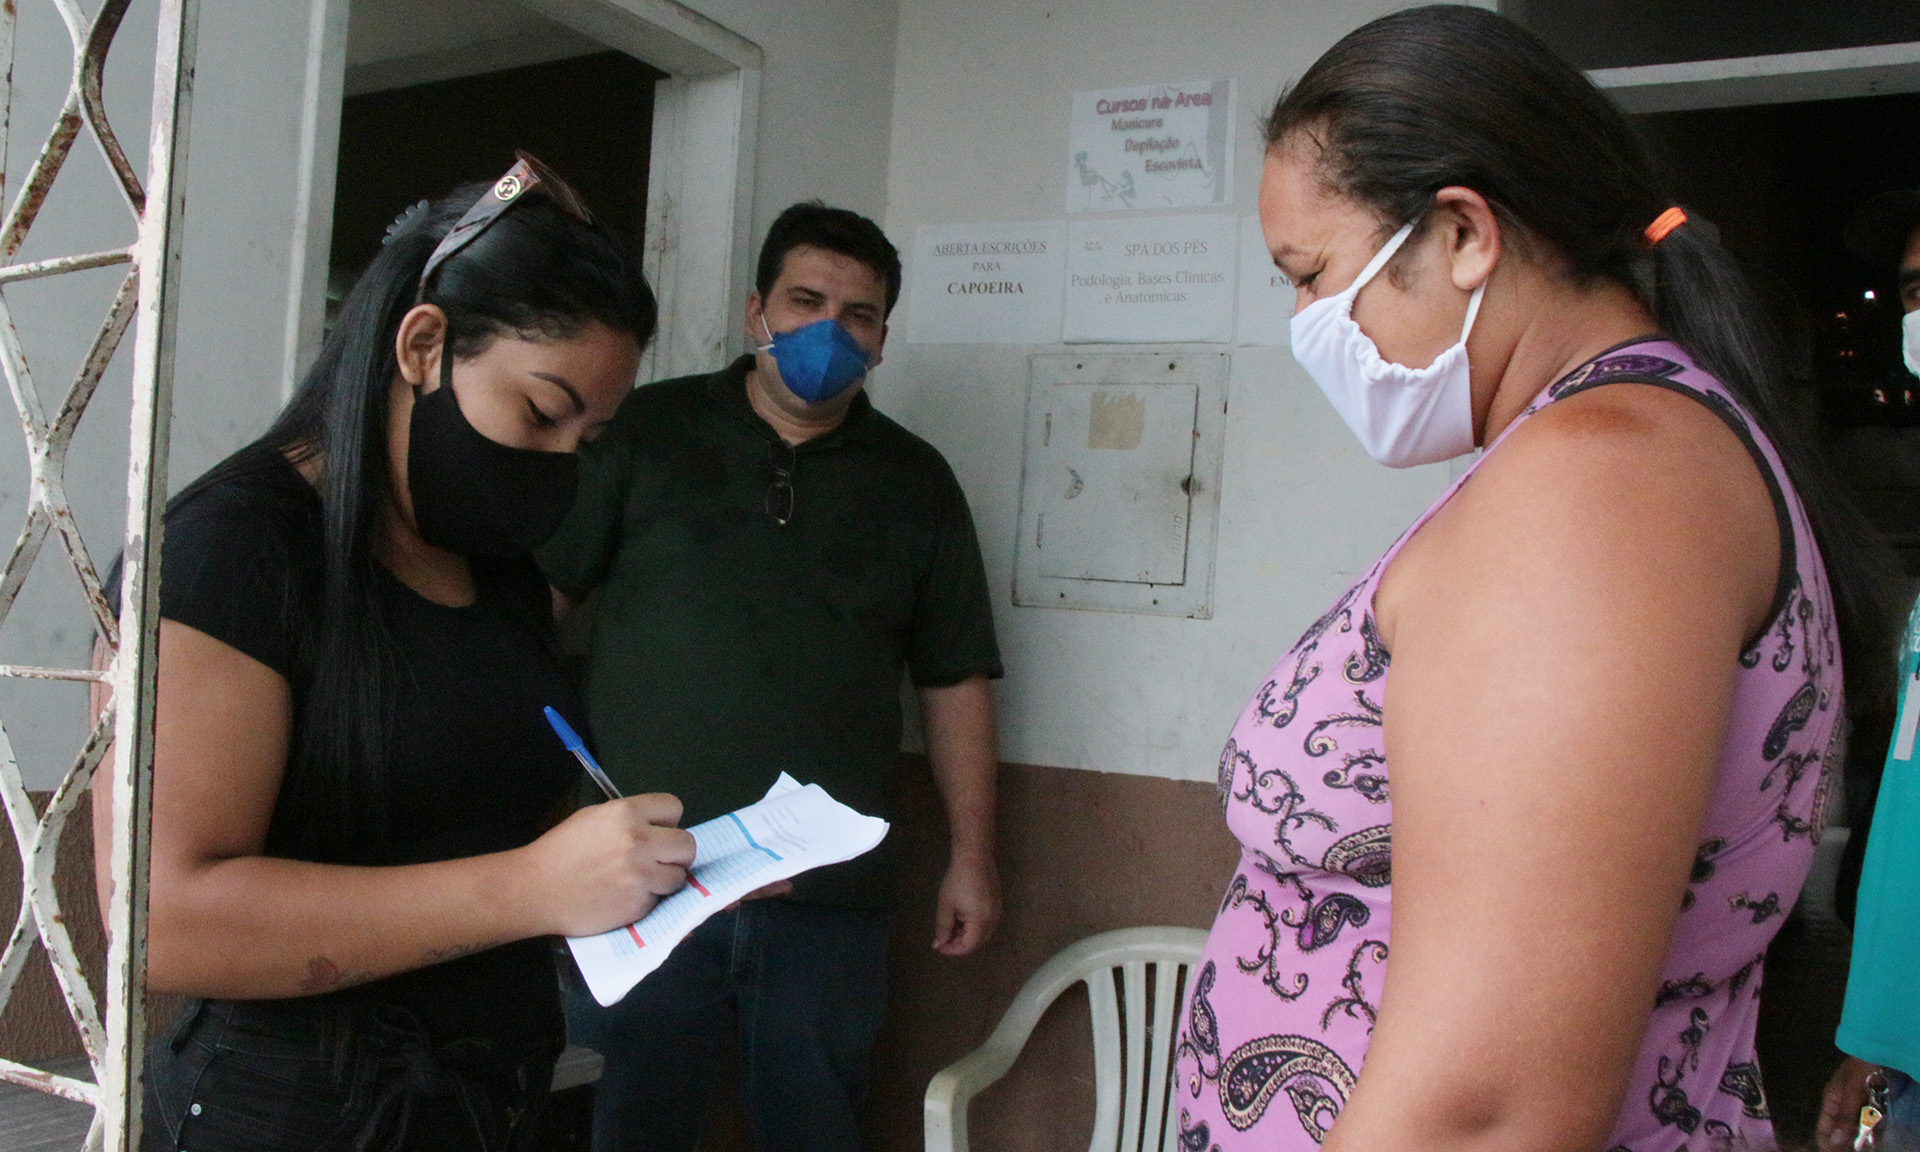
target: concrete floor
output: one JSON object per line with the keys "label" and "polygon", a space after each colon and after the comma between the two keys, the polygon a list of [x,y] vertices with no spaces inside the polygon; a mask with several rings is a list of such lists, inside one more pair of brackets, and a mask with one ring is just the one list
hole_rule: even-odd
{"label": "concrete floor", "polygon": [[[9,1083],[0,1083],[0,1146],[11,1152],[75,1152],[82,1147],[92,1121],[93,1107]],[[67,1076],[91,1079],[91,1071],[85,1058],[71,1058],[47,1062],[48,1070]]]}

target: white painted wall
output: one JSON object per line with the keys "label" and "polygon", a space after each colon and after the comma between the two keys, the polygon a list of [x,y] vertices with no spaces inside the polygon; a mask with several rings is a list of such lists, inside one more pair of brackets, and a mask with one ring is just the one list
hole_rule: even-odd
{"label": "white painted wall", "polygon": [[181,349],[175,387],[175,419],[170,470],[176,488],[261,431],[279,410],[296,207],[301,179],[302,99],[314,10],[327,0],[201,0],[199,59],[188,174],[181,319]]}
{"label": "white painted wall", "polygon": [[[764,51],[750,237],[755,250],[775,216],[792,202],[813,197],[880,219],[884,213],[895,72],[896,5],[893,0],[684,0],[685,6],[758,45]],[[744,327],[736,332],[744,345]]]}
{"label": "white painted wall", "polygon": [[[1009,589],[1029,349],[895,346],[874,384],[880,404],[947,452],[975,504],[1011,672],[1001,694],[1005,757],[1019,761],[1208,779],[1233,716],[1292,638],[1388,543],[1442,483],[1439,469],[1394,474],[1368,463],[1283,349],[1235,350],[1213,620],[1193,621],[1012,607]],[[1331,0],[1066,0],[1051,5],[1004,0],[693,0],[689,8],[759,45],[765,53],[751,222],[754,244],[785,205],[813,195],[882,219],[905,250],[918,223],[1063,216],[1067,99],[1076,90],[1158,80],[1237,76],[1241,100],[1235,212],[1252,212],[1259,154],[1254,123],[1261,106],[1344,30],[1396,4]],[[176,486],[262,429],[278,406],[299,164],[300,104],[314,0],[264,5],[243,0],[205,0],[190,174],[173,465]],[[70,370],[115,279],[99,271],[71,284],[20,285],[6,294],[50,381]],[[10,188],[26,169],[31,126],[48,123],[64,87],[65,34],[45,0],[22,0]],[[35,785],[51,783],[81,736],[79,698],[63,686],[0,683],[0,709]],[[126,372],[118,371],[78,443],[71,487],[84,525],[107,538],[120,519]],[[84,660],[88,634],[67,578],[48,565],[0,635],[0,660],[60,664]],[[113,198],[98,159],[84,150],[23,257],[124,242],[131,228],[103,241],[85,234]],[[153,0],[137,0],[107,79],[116,122],[135,153],[143,152]],[[24,513],[24,453],[0,451],[0,524]]]}
{"label": "white painted wall", "polygon": [[[1371,463],[1284,348],[1233,349],[1213,619],[1204,621],[1012,606],[1010,588],[1028,374],[1030,347],[908,346],[902,339],[905,315],[896,314],[887,360],[873,381],[877,404],[943,449],[970,496],[987,562],[1009,674],[999,689],[1002,758],[1010,761],[1210,780],[1233,719],[1292,641],[1403,530],[1443,485],[1445,465],[1397,473]],[[916,226],[927,223],[1064,217],[1068,106],[1072,92],[1141,83],[1234,77],[1240,81],[1234,214],[1252,214],[1262,157],[1256,123],[1281,90],[1342,34],[1372,17],[1406,5],[1389,0],[971,0],[901,0],[885,225],[896,244],[909,253]]]}
{"label": "white painted wall", "polygon": [[[203,0],[196,104],[189,164],[171,478],[176,488],[264,428],[277,409],[299,130],[300,79],[307,52],[308,2],[257,3],[252,0]],[[5,291],[48,408],[56,406],[124,270],[104,270],[11,286]],[[122,525],[131,333],[78,435],[69,465],[69,495],[102,569],[111,561]],[[18,189],[65,94],[72,52],[66,31],[49,0],[20,0],[12,139],[6,160],[8,194]],[[92,143],[83,137],[21,254],[26,260],[130,243],[135,229]],[[90,628],[63,558],[50,543],[0,636],[0,661],[82,667],[89,656]],[[71,685],[0,681],[0,710],[31,788],[50,787],[84,738],[84,692]],[[105,93],[113,126],[143,175],[157,4],[135,0],[105,69]],[[0,532],[11,536],[26,514],[26,455],[10,432],[0,439]]]}

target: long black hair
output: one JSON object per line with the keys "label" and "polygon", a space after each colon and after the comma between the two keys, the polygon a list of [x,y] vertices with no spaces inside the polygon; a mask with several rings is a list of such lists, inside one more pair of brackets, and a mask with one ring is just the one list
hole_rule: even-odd
{"label": "long black hair", "polygon": [[581,224],[538,195],[529,195],[443,264],[420,294],[420,274],[437,243],[489,186],[476,183],[410,209],[396,221],[384,245],[346,297],[315,362],[283,411],[262,436],[208,471],[168,502],[170,518],[213,485],[293,462],[317,462],[322,546],[317,620],[310,624],[289,757],[267,843],[277,855],[371,862],[386,831],[386,765],[396,671],[392,643],[381,611],[375,543],[388,490],[388,402],[399,371],[395,342],[400,322],[417,301],[437,305],[449,318],[448,344],[456,360],[478,355],[499,335],[565,340],[595,321],[647,343],[656,326],[656,302],[628,245],[604,223]]}
{"label": "long black hair", "polygon": [[1532,34],[1495,13],[1462,5],[1436,5],[1394,12],[1358,28],[1333,46],[1276,102],[1263,127],[1270,152],[1302,133],[1319,144],[1322,175],[1338,194],[1368,206],[1395,227],[1410,220],[1423,229],[1434,195],[1445,186],[1463,186],[1481,193],[1521,246],[1544,246],[1580,280],[1609,279],[1633,289],[1664,331],[1737,396],[1779,453],[1805,508],[1824,560],[1839,620],[1850,700],[1859,707],[1876,704],[1891,681],[1893,629],[1887,553],[1814,452],[1811,438],[1785,412],[1780,391],[1786,375],[1777,341],[1741,268],[1706,229],[1685,223],[1651,246],[1644,231],[1674,201],[1639,134],[1599,89]]}

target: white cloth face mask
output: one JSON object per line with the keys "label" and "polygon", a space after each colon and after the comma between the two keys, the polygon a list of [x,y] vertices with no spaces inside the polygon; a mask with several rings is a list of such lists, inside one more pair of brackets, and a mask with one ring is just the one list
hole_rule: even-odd
{"label": "white cloth face mask", "polygon": [[1905,313],[1902,324],[1903,332],[1903,360],[1908,371],[1916,376],[1920,376],[1920,311]]}
{"label": "white cloth face mask", "polygon": [[1473,450],[1474,440],[1470,373],[1465,345],[1486,289],[1484,282],[1473,290],[1459,342],[1442,352],[1428,367],[1415,369],[1383,360],[1374,342],[1355,323],[1352,313],[1357,293],[1381,270],[1412,233],[1414,225],[1409,222],[1386,243],[1344,292],[1315,301],[1293,315],[1290,322],[1291,348],[1296,361],[1311,376],[1371,457],[1387,466],[1399,468],[1445,460]]}

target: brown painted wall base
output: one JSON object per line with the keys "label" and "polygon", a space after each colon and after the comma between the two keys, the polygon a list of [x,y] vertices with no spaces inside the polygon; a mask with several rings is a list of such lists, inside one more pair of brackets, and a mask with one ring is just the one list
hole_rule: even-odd
{"label": "brown painted wall base", "polygon": [[[80,1055],[82,1050],[43,946],[35,941],[25,970],[0,1016],[0,1056],[30,1062]],[[90,805],[84,804],[69,817],[59,848],[56,871],[63,918],[98,1004],[103,999],[105,943],[96,897],[92,886]],[[11,922],[22,896],[19,850],[9,822],[0,821],[0,882],[0,908]],[[32,794],[37,811],[44,812],[50,793]]]}
{"label": "brown painted wall base", "polygon": [[[924,760],[905,758],[896,835],[901,838],[900,917],[894,936],[892,1010],[876,1056],[870,1148],[891,1152],[922,1147],[921,1103],[930,1076],[984,1041],[1024,981],[1056,951],[1089,935],[1115,928],[1159,924],[1208,928],[1238,857],[1238,847],[1224,827],[1215,787],[1209,783],[1010,764],[1001,769],[1001,861],[1005,915],[996,939],[972,957],[952,961],[931,953],[932,915],[946,852],[944,815]],[[1011,1073],[975,1100],[970,1119],[974,1152],[1043,1152],[1084,1147],[1091,1129],[1093,1101],[1090,1026],[1084,991],[1074,991],[1046,1014]]]}
{"label": "brown painted wall base", "polygon": [[[71,1021],[43,946],[36,941],[21,977],[0,1018],[0,1056],[31,1064],[82,1055],[78,1033]],[[59,848],[55,882],[65,923],[97,1006],[104,1005],[105,937],[93,883],[91,805],[84,802],[69,818]],[[0,824],[0,868],[0,912],[10,917],[20,904],[21,892],[18,850],[9,823]],[[156,995],[148,998],[149,1029],[164,1028],[185,1001],[179,997]],[[51,793],[31,793],[37,811],[44,812]]]}
{"label": "brown painted wall base", "polygon": [[[1238,847],[1226,831],[1213,784],[1027,765],[1003,765],[1000,774],[1000,844],[1005,915],[995,939],[970,958],[948,959],[931,952],[934,908],[947,857],[946,816],[924,758],[903,755],[894,828],[898,892],[890,965],[890,1012],[876,1050],[869,1106],[867,1147],[876,1152],[909,1152],[923,1148],[922,1101],[931,1076],[984,1041],[1027,978],[1057,951],[1087,936],[1115,928],[1158,924],[1208,928],[1237,859]],[[1074,989],[1043,1018],[1012,1071],[975,1101],[970,1115],[973,1152],[1054,1152],[1084,1148],[1093,1126],[1091,1022],[1083,989]],[[752,1144],[735,1074],[722,1071],[701,1152],[750,1152]]]}
{"label": "brown painted wall base", "polygon": [[[1239,853],[1226,831],[1213,784],[1029,765],[1003,765],[1000,774],[1000,840],[1004,917],[995,939],[970,958],[947,959],[932,952],[933,914],[948,849],[944,811],[924,758],[903,756],[896,813],[897,917],[891,945],[891,1009],[875,1054],[867,1143],[872,1152],[907,1152],[923,1148],[922,1102],[932,1075],[984,1041],[1029,975],[1060,949],[1092,934],[1116,928],[1157,924],[1208,928]],[[1039,1024],[1014,1069],[974,1101],[970,1116],[973,1152],[1050,1152],[1084,1148],[1093,1124],[1091,1025],[1084,991],[1077,988],[1059,1000]],[[701,1152],[748,1152],[752,1148],[740,1096],[729,1086],[716,1094]]]}

